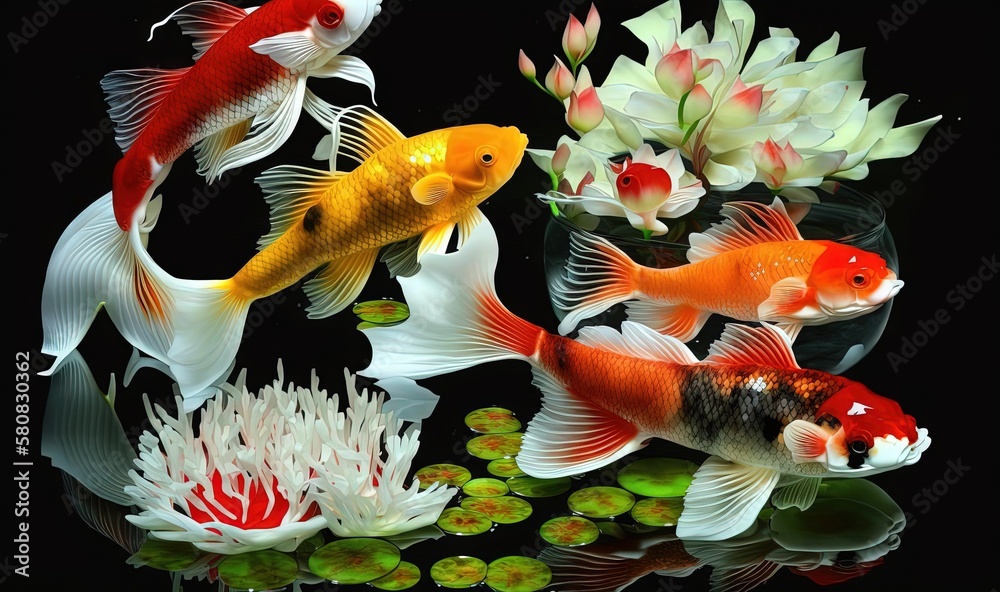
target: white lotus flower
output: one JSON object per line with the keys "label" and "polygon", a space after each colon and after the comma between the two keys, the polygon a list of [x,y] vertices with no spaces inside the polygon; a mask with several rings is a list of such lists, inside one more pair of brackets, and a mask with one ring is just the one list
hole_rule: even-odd
{"label": "white lotus flower", "polygon": [[416,433],[397,436],[401,422],[381,412],[383,396],[369,397],[367,391],[357,394],[353,377],[347,373],[347,409],[339,412],[339,395],[328,396],[313,372],[310,388],[284,387],[283,369],[279,360],[277,380],[253,394],[245,386],[245,369],[234,384],[222,384],[220,393],[202,408],[196,430],[195,411],[174,418],[158,405],[154,410],[145,398],[147,414],[155,434],[147,431],[140,437],[139,454],[126,493],[141,511],[126,518],[158,539],[189,542],[208,552],[230,554],[272,548],[288,552],[324,528],[354,536],[372,536],[415,529],[435,520],[454,491],[434,487],[420,493],[414,482],[407,488],[403,482],[417,447]]}
{"label": "white lotus flower", "polygon": [[[796,56],[801,43],[788,28],[769,28],[769,36],[750,48],[756,17],[749,5],[741,0],[720,0],[712,37],[701,22],[682,30],[680,1],[670,0],[622,24],[647,46],[647,56],[642,63],[620,55],[602,84],[594,87],[606,114],[604,121],[580,137],[579,144],[595,152],[620,155],[637,149],[642,143],[657,142],[680,151],[694,174],[715,190],[737,191],[761,176],[754,158],[754,147],[772,140],[795,146],[795,151],[816,170],[835,160],[839,160],[836,169],[823,171],[823,177],[802,175],[792,187],[799,187],[807,180],[818,185],[832,179],[862,179],[868,174],[868,162],[912,154],[939,116],[894,129],[896,114],[907,96],[899,94],[874,107],[863,97],[862,49],[840,52],[836,33],[798,62]],[[782,189],[782,194],[805,199],[810,192],[804,189]]]}

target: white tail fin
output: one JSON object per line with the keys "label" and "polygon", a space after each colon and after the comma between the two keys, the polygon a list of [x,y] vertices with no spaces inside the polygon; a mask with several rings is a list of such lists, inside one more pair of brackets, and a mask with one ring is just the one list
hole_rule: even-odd
{"label": "white tail fin", "polygon": [[358,374],[382,379],[397,376],[416,380],[457,371],[485,362],[507,359],[527,360],[534,354],[541,328],[515,316],[499,302],[493,284],[493,276],[498,259],[498,245],[494,229],[487,220],[475,227],[461,250],[448,254],[429,254],[421,261],[422,268],[416,275],[399,279],[411,317],[399,325],[364,329],[372,347],[372,363]]}
{"label": "white tail fin", "polygon": [[[129,234],[120,230],[114,216],[110,191],[88,207],[65,229],[55,247],[48,264],[42,294],[43,353],[56,358],[51,367],[40,374],[49,375],[55,372],[66,356],[76,348],[85,336],[101,307],[113,297],[111,282],[121,270],[130,271],[134,258],[131,251]],[[146,209],[147,221],[141,225],[133,225],[136,241],[144,247],[147,234],[152,230],[159,212],[160,200],[153,200]]]}
{"label": "white tail fin", "polygon": [[145,240],[158,214],[159,200],[152,201],[146,213],[147,223],[132,225],[128,232],[121,231],[115,219],[111,197],[109,192],[89,207],[68,227],[54,249],[47,271],[42,297],[43,353],[57,357],[45,374],[54,373],[63,359],[82,341],[102,304],[121,335],[136,348],[167,365],[183,396],[188,411],[198,407],[215,381],[230,370],[240,339],[249,304],[232,298],[222,281],[210,280],[186,280],[174,278],[153,261],[145,249]]}

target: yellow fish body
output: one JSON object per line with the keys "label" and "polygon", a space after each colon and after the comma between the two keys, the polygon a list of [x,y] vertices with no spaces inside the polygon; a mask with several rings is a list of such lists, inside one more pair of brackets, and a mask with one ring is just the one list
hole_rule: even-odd
{"label": "yellow fish body", "polygon": [[399,249],[396,256],[386,259],[393,274],[409,275],[426,252],[444,252],[456,227],[459,231],[459,249],[470,229],[484,220],[477,206],[510,179],[521,160],[528,140],[517,128],[476,124],[438,130],[404,138],[392,125],[369,110],[358,113],[352,109],[341,116],[341,130],[347,128],[345,118],[363,133],[351,136],[342,131],[338,151],[344,156],[347,143],[355,154],[346,154],[361,163],[349,173],[316,171],[299,167],[279,167],[269,170],[258,181],[272,206],[272,230],[261,241],[262,249],[236,275],[218,285],[239,300],[258,299],[283,289],[319,267],[324,268],[304,287],[312,302],[310,317],[324,317],[340,311],[358,296],[383,248],[415,238],[409,249]]}
{"label": "yellow fish body", "polygon": [[[151,258],[145,248],[145,235],[151,230],[159,213],[160,199],[151,200],[146,221],[123,234],[117,226],[110,192],[92,204],[64,234],[51,259],[42,298],[46,353],[56,358],[48,372],[54,371],[78,342],[102,307],[128,342],[156,361],[177,383],[189,412],[215,393],[215,384],[226,377],[234,361],[251,304],[316,272],[304,285],[310,318],[330,316],[350,305],[361,292],[380,254],[393,276],[415,274],[424,253],[446,251],[456,229],[459,250],[476,225],[488,222],[477,207],[512,177],[524,154],[528,138],[514,127],[467,125],[406,137],[374,111],[360,105],[339,111],[327,149],[332,156],[330,172],[290,165],[271,168],[257,179],[271,208],[271,231],[260,239],[260,251],[229,279],[193,280],[172,277]],[[351,171],[340,171],[336,165],[338,159],[351,159],[358,163]]]}

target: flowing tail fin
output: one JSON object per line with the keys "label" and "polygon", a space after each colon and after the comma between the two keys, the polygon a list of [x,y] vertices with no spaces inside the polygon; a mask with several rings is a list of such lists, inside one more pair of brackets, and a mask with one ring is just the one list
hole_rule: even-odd
{"label": "flowing tail fin", "polygon": [[85,210],[66,230],[55,247],[48,266],[42,295],[43,353],[57,358],[43,374],[51,374],[82,340],[102,305],[122,336],[136,348],[167,365],[185,400],[186,412],[197,408],[203,400],[215,392],[213,383],[229,370],[239,344],[242,328],[250,303],[232,297],[226,280],[186,280],[174,278],[153,261],[146,250],[146,239],[159,213],[159,199],[152,201],[146,212],[146,223],[134,225],[125,233],[119,228],[114,213],[111,194],[107,193]]}
{"label": "flowing tail fin", "polygon": [[428,254],[422,261],[422,269],[415,276],[398,278],[410,311],[410,318],[396,326],[364,329],[372,348],[372,363],[358,374],[381,379],[399,376],[417,380],[461,370],[481,363],[506,359],[528,360],[534,355],[543,329],[515,316],[500,303],[492,281],[499,252],[495,231],[487,221],[475,227],[462,249],[451,254]]}
{"label": "flowing tail fin", "polygon": [[566,265],[566,274],[556,282],[553,292],[555,306],[568,313],[559,325],[558,330],[563,335],[570,333],[581,320],[594,316],[615,305],[636,298],[635,276],[638,265],[623,252],[602,238],[584,232],[571,233],[570,255]]}
{"label": "flowing tail fin", "polygon": [[[55,357],[53,365],[41,374],[50,375],[57,370],[63,361],[82,341],[101,308],[113,297],[111,283],[117,276],[116,270],[130,271],[132,261],[130,233],[120,230],[113,212],[112,197],[110,191],[88,207],[65,229],[55,247],[48,263],[42,294],[43,354]],[[136,242],[144,247],[149,233],[155,225],[160,210],[160,200],[153,200],[147,209],[145,222],[134,230]]]}

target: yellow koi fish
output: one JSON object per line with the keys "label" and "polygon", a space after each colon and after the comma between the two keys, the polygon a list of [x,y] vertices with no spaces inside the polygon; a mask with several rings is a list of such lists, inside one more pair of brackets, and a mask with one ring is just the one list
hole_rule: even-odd
{"label": "yellow koi fish", "polygon": [[[414,275],[424,254],[445,252],[456,228],[459,250],[475,226],[487,222],[477,206],[510,180],[527,147],[527,137],[516,128],[477,124],[442,129],[408,137],[368,107],[355,106],[338,113],[332,137],[331,172],[296,166],[281,166],[268,170],[257,179],[271,208],[271,231],[259,240],[260,250],[231,278],[219,280],[188,280],[171,277],[149,257],[135,232],[135,257],[122,258],[108,249],[85,256],[76,251],[62,256],[76,261],[70,266],[50,263],[50,271],[71,268],[99,269],[98,275],[114,279],[104,304],[119,331],[133,346],[166,364],[185,398],[185,405],[195,409],[209,395],[212,383],[226,372],[235,358],[247,313],[253,301],[274,294],[318,270],[302,287],[312,303],[307,312],[312,319],[330,316],[349,306],[359,295],[381,253],[392,275]],[[79,325],[61,331],[63,305],[53,305],[45,333],[64,336],[58,342],[68,344],[80,341]],[[116,224],[107,196],[90,208],[89,226]],[[348,173],[335,169],[338,156],[355,160],[359,165]],[[71,289],[72,276],[52,298],[63,300],[79,291]],[[60,352],[51,346],[42,351],[58,357]],[[43,293],[43,321],[46,310]]]}

